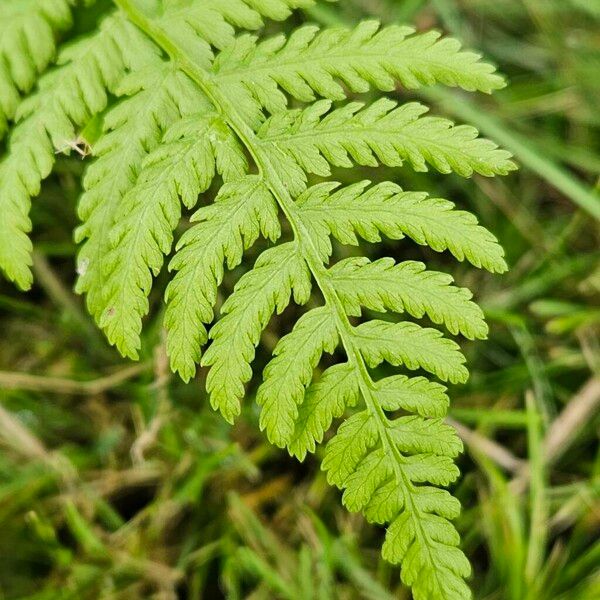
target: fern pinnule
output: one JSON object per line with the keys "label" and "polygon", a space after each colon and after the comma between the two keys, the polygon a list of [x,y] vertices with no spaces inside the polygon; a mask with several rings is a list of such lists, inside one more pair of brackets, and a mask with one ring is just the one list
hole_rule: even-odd
{"label": "fern pinnule", "polygon": [[[221,0],[205,0],[192,8],[209,10],[219,15],[225,22],[231,26],[231,32],[235,34],[235,28],[250,30],[259,29],[265,25],[265,19],[280,21],[287,19],[291,15],[293,10],[300,8],[309,8],[315,4],[315,0],[229,0],[225,2]],[[197,19],[199,25],[204,29],[209,25],[214,24],[214,18],[207,18]],[[198,35],[203,35],[203,31],[196,31]],[[230,40],[228,46],[234,41]],[[211,36],[215,32],[209,32]]]}
{"label": "fern pinnule", "polygon": [[303,315],[294,326],[293,330],[279,341],[273,352],[274,357],[264,371],[262,385],[258,388],[256,400],[261,407],[260,424],[261,429],[266,431],[268,439],[275,445],[283,447],[290,442],[298,415],[298,407],[304,400],[306,388],[312,379],[314,370],[324,352],[333,353],[339,341],[339,334],[332,311],[327,307],[320,307],[311,310]]}
{"label": "fern pinnule", "polygon": [[488,330],[482,310],[471,300],[472,294],[468,289],[452,286],[452,277],[446,274],[427,270],[424,264],[416,261],[408,261],[397,264],[390,258],[385,258],[372,262],[363,257],[346,259],[335,264],[330,270],[334,285],[347,313],[353,316],[361,316],[361,306],[380,312],[390,311],[400,313],[406,312],[418,319],[426,315],[436,324],[443,324],[453,334],[461,334],[470,339],[484,339],[487,335]]}
{"label": "fern pinnule", "polygon": [[[200,193],[208,188],[220,163],[215,163],[212,139],[218,135],[212,130],[219,127],[219,119],[215,114],[202,115],[190,122],[188,112],[202,106],[203,98],[191,85],[187,77],[179,73],[171,82],[165,102],[156,125],[159,130],[166,129],[162,144],[158,146],[145,158],[135,184],[121,200],[110,235],[112,247],[106,257],[104,310],[99,321],[110,342],[117,345],[122,354],[137,358],[143,316],[148,312],[148,297],[152,284],[152,275],[156,276],[162,267],[165,255],[170,252],[175,228],[180,219],[182,202],[188,209],[194,206]],[[180,117],[187,120],[182,124],[176,121]]]}
{"label": "fern pinnule", "polygon": [[356,329],[356,340],[359,348],[369,366],[375,367],[385,361],[395,366],[403,365],[409,370],[423,369],[435,375],[443,381],[449,381],[453,383],[464,383],[469,375],[464,365],[465,359],[456,343],[444,337],[437,329],[423,328],[413,323],[405,322],[394,323],[378,320],[372,320],[361,324]]}
{"label": "fern pinnule", "polygon": [[402,410],[425,417],[441,417],[445,416],[449,403],[446,387],[437,382],[430,381],[424,377],[420,376],[410,378],[404,375],[395,375],[381,379],[374,383],[374,395],[382,409],[389,411],[395,411]]}
{"label": "fern pinnule", "polygon": [[88,309],[99,320],[105,307],[105,260],[111,248],[110,235],[124,196],[133,187],[148,153],[159,144],[162,133],[158,123],[172,122],[174,111],[170,109],[169,91],[173,83],[180,75],[168,64],[153,56],[145,67],[126,76],[117,86],[116,93],[125,99],[110,109],[104,117],[103,135],[94,146],[95,161],[88,167],[83,181],[84,191],[78,205],[78,214],[82,223],[76,232],[76,241],[83,242],[78,257],[78,267],[79,277],[76,288],[79,293],[85,293]]}
{"label": "fern pinnule", "polygon": [[184,46],[193,53],[196,61],[205,68],[210,68],[214,57],[213,48],[226,49],[235,43],[235,26],[251,30],[258,29],[264,25],[264,17],[276,20],[285,20],[294,8],[311,6],[315,0],[230,0],[226,2],[219,0],[205,0],[194,4],[173,2],[167,5],[159,19],[162,28],[172,40]]}
{"label": "fern pinnule", "polygon": [[294,430],[287,445],[290,454],[302,461],[309,452],[313,453],[316,449],[316,445],[322,442],[324,435],[330,428],[334,418],[341,417],[347,408],[355,407],[359,400],[360,391],[353,364],[346,362],[336,364],[325,370],[321,376],[308,387],[304,400],[298,408],[298,415],[295,421]]}
{"label": "fern pinnule", "polygon": [[329,100],[317,101],[304,110],[297,109],[276,113],[259,128],[259,136],[267,143],[274,160],[285,162],[291,191],[298,194],[305,188],[306,172],[326,177],[331,174],[331,166],[350,168],[353,164],[375,167],[381,164],[396,168],[407,161],[416,171],[427,171],[428,164],[442,173],[455,173],[467,177],[475,173],[487,176],[506,174],[515,168],[508,152],[500,149],[493,142],[478,137],[477,129],[464,125],[454,125],[451,121],[438,117],[422,116],[429,108],[415,102],[398,106],[396,102],[383,97],[368,106],[358,102],[351,102],[333,110]]}
{"label": "fern pinnule", "polygon": [[448,250],[460,261],[467,260],[474,266],[501,273],[507,269],[503,250],[494,235],[478,224],[475,216],[468,212],[455,209],[455,204],[443,199],[428,198],[427,194],[418,192],[404,192],[397,184],[386,182],[369,187],[370,182],[364,181],[341,188],[338,183],[332,182],[315,185],[298,197],[297,204],[313,234],[321,258],[325,260],[333,253],[329,234],[343,244],[358,245],[358,237],[370,242],[380,242],[380,233],[391,239],[401,239],[406,236],[421,245],[428,246],[438,252]]}
{"label": "fern pinnule", "polygon": [[382,91],[393,91],[398,83],[407,88],[417,88],[438,82],[472,91],[476,90],[490,92],[504,86],[503,80],[490,65],[479,61],[479,55],[462,50],[458,42],[450,38],[440,39],[440,34],[433,31],[414,35],[414,28],[403,26],[390,26],[381,28],[378,21],[364,21],[353,29],[338,27],[324,29],[311,25],[298,28],[287,37],[283,34],[259,43],[255,36],[241,36],[216,58],[213,69],[218,86],[237,97],[246,117],[255,125],[261,121],[263,107],[272,113],[282,112],[287,106],[287,94],[303,102],[312,102],[318,96],[332,100],[343,100],[348,96],[347,90],[364,94],[372,87]]}
{"label": "fern pinnule", "polygon": [[43,73],[54,58],[56,51],[55,35],[68,29],[72,23],[71,7],[73,0],[30,0],[26,2],[0,2],[0,141],[8,129],[10,121],[14,118],[23,95],[29,93],[35,84],[38,76]]}

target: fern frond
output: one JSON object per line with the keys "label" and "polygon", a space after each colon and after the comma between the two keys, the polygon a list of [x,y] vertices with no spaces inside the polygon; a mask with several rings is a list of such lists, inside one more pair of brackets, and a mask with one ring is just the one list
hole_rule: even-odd
{"label": "fern frond", "polygon": [[165,318],[165,326],[167,330],[167,346],[172,368],[180,373],[184,379],[192,378],[200,358],[200,348],[208,340],[205,325],[211,322],[218,289],[223,277],[226,263],[228,269],[232,269],[240,263],[245,249],[249,248],[261,234],[272,241],[278,240],[280,229],[275,201],[259,176],[247,176],[222,187],[214,204],[200,209],[191,219],[198,223],[184,234],[177,245],[177,253],[170,265],[170,269],[177,271],[167,289],[166,296],[167,306]]}
{"label": "fern frond", "polygon": [[8,154],[0,164],[0,212],[3,217],[0,221],[0,269],[21,288],[26,289],[31,286],[31,243],[27,235],[31,227],[29,213],[31,198],[39,193],[41,181],[49,175],[55,160],[55,152],[68,150],[68,142],[77,138],[76,129],[105,108],[107,101],[107,90],[114,88],[128,66],[147,51],[149,44],[131,24],[119,17],[111,17],[105,20],[97,33],[64,49],[58,57],[59,68],[46,74],[40,79],[37,92],[21,104],[17,116],[19,122],[9,138]]}
{"label": "fern frond", "polygon": [[372,262],[365,258],[360,257],[346,259],[335,264],[330,270],[334,285],[348,315],[361,316],[361,306],[380,312],[392,311],[399,313],[406,312],[415,317],[420,318],[426,315],[436,324],[444,324],[451,333],[456,334],[460,333],[470,339],[484,339],[487,335],[488,330],[482,310],[471,300],[472,295],[469,290],[452,286],[452,277],[446,274],[427,270],[423,263],[412,261],[395,264],[393,259],[385,258]]}
{"label": "fern frond", "polygon": [[495,237],[483,227],[477,224],[477,220],[471,213],[454,209],[454,204],[446,200],[428,198],[425,193],[405,192],[397,185],[389,182],[376,185],[367,189],[369,182],[365,181],[342,188],[331,194],[340,185],[333,182],[316,185],[310,188],[298,198],[297,203],[307,225],[311,230],[322,260],[327,260],[332,251],[329,233],[343,244],[358,245],[357,235],[369,242],[378,242],[381,234],[393,239],[401,239],[406,235],[419,244],[426,245],[439,252],[448,250],[459,260],[467,260],[474,266],[501,273],[507,269],[502,248]]}
{"label": "fern frond", "polygon": [[54,57],[56,50],[55,36],[60,32],[67,30],[72,22],[71,7],[73,0],[28,0],[17,2],[0,2],[0,141],[7,131],[9,121],[14,118],[22,95],[29,93],[40,74],[44,72]]}
{"label": "fern frond", "polygon": [[244,384],[248,382],[252,376],[251,364],[262,333],[274,312],[281,313],[289,303],[292,291],[296,304],[303,304],[309,300],[311,288],[310,273],[297,245],[292,242],[265,251],[258,259],[254,268],[242,277],[221,309],[221,318],[210,331],[212,342],[202,360],[202,365],[211,366],[207,380],[207,388],[213,408],[220,411],[230,423],[240,412],[240,400],[245,394]]}
{"label": "fern frond", "polygon": [[460,44],[452,38],[440,38],[440,34],[433,31],[416,35],[413,28],[402,26],[381,27],[377,21],[365,21],[353,29],[337,27],[321,30],[314,25],[297,28],[287,39],[283,34],[258,43],[256,37],[249,35],[241,36],[216,58],[212,70],[219,86],[228,93],[235,94],[253,124],[260,123],[262,107],[274,114],[287,108],[286,93],[303,102],[312,102],[316,95],[332,100],[344,100],[347,95],[346,89],[358,93],[367,92],[371,87],[384,91],[393,91],[398,82],[406,88],[416,88],[438,82],[472,91],[476,90],[488,92],[504,87],[504,82],[491,65],[481,62],[478,54],[461,50]]}
{"label": "fern frond", "polygon": [[[271,442],[301,459],[323,441],[336,419],[342,422],[326,447],[323,465],[329,481],[343,490],[343,504],[374,522],[388,526],[382,555],[389,561],[402,564],[401,575],[416,600],[463,600],[471,597],[464,580],[470,570],[450,521],[458,515],[459,503],[444,489],[459,475],[453,461],[463,446],[443,420],[449,403],[444,385],[420,375],[393,374],[376,380],[371,371],[383,362],[457,384],[468,377],[460,347],[437,330],[406,321],[369,320],[362,309],[428,320],[471,339],[486,337],[487,327],[468,290],[454,286],[451,276],[427,270],[421,262],[349,258],[330,265],[334,245],[407,238],[494,272],[506,271],[503,251],[493,235],[449,201],[405,191],[393,183],[341,185],[328,181],[306,188],[310,176],[329,177],[332,167],[386,165],[470,176],[505,174],[515,168],[510,156],[471,127],[428,115],[424,105],[381,98],[368,105],[345,101],[348,93],[442,84],[487,92],[503,86],[503,80],[477,55],[434,33],[416,34],[410,29],[365,22],[352,29],[307,27],[263,41],[238,29],[259,30],[266,18],[285,19],[295,7],[311,6],[313,0],[165,0],[161,2],[114,0],[120,10],[91,35],[59,53],[59,68],[40,77],[36,93],[20,101],[53,56],[55,34],[67,25],[70,0],[25,1],[24,19],[0,51],[0,127],[15,114],[18,122],[10,135],[9,153],[0,166],[0,268],[23,289],[31,284],[28,204],[53,166],[55,152],[72,142],[89,119],[106,109],[111,93],[117,97],[104,116],[104,128],[93,150],[95,160],[86,173],[80,207],[78,291],[85,293],[88,308],[122,354],[137,358],[152,284],[172,246],[183,208],[192,209],[209,186],[219,187],[214,203],[198,208],[176,246],[166,293],[165,325],[171,366],[185,381],[194,376],[198,363],[208,367],[207,384],[211,405],[231,423],[240,412],[257,346],[271,318],[292,303],[311,305],[277,344],[256,393],[261,427]],[[260,235],[272,244],[236,283],[209,332],[226,270],[235,268]],[[342,360],[317,375],[324,352]],[[37,47],[28,32],[41,27]],[[283,216],[289,238],[280,242]],[[290,97],[302,107],[288,110]]]}
{"label": "fern frond", "polygon": [[285,161],[288,173],[291,177],[290,188],[293,193],[300,193],[305,186],[306,172],[326,177],[330,175],[330,165],[349,168],[355,164],[374,167],[381,163],[394,168],[407,162],[417,171],[427,171],[427,163],[442,173],[454,172],[466,178],[476,173],[486,176],[508,173],[515,168],[509,152],[499,149],[492,141],[478,137],[477,129],[464,125],[454,125],[451,121],[438,117],[423,117],[429,108],[415,102],[398,106],[396,102],[385,97],[368,106],[355,101],[329,112],[332,104],[329,100],[317,101],[305,109],[290,110],[275,114],[260,127],[258,136],[266,142],[270,142],[274,160]]}

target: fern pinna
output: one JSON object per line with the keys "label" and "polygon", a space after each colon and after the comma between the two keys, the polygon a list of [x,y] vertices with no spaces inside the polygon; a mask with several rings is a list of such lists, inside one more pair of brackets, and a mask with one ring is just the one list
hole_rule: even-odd
{"label": "fern pinna", "polygon": [[[30,201],[51,169],[56,154],[101,112],[104,130],[92,149],[95,158],[86,171],[79,208],[78,291],[85,294],[90,312],[122,355],[137,358],[150,289],[171,248],[183,206],[192,209],[217,176],[222,183],[213,203],[200,207],[192,217],[193,224],[175,244],[164,322],[171,365],[187,382],[200,364],[208,367],[207,384],[211,404],[231,423],[239,415],[257,345],[273,314],[280,313],[291,303],[312,305],[277,344],[255,397],[260,407],[260,424],[270,441],[302,460],[320,444],[334,421],[341,423],[326,445],[323,463],[329,482],[343,490],[343,504],[375,523],[388,525],[382,555],[401,567],[401,575],[417,600],[468,598],[469,563],[458,547],[459,538],[450,521],[459,514],[459,503],[444,488],[459,475],[453,461],[462,446],[453,429],[443,422],[448,402],[445,386],[422,375],[398,374],[376,379],[373,369],[382,363],[425,372],[443,382],[464,383],[468,375],[459,346],[436,329],[408,321],[363,317],[363,309],[428,320],[468,339],[486,338],[487,326],[469,291],[453,285],[450,275],[428,270],[421,262],[354,257],[333,262],[334,245],[407,238],[496,273],[506,270],[503,253],[494,236],[449,201],[402,189],[395,183],[341,185],[327,180],[333,167],[403,165],[465,176],[505,174],[514,168],[510,155],[466,126],[427,115],[427,107],[415,102],[400,104],[386,96],[367,104],[346,99],[373,90],[392,93],[397,85],[410,89],[437,83],[488,93],[505,85],[490,65],[434,32],[416,34],[411,28],[366,21],[351,29],[307,26],[263,40],[241,30],[260,30],[265,19],[285,20],[293,9],[311,6],[312,0],[118,0],[93,33],[59,49],[55,68],[45,72],[55,53],[55,42],[70,25],[74,0],[0,0],[0,135],[10,131],[0,170],[0,269],[23,290],[31,285]],[[239,280],[212,326],[218,290],[226,271],[235,268],[260,235],[272,243]],[[324,352],[342,360],[317,373]],[[280,243],[282,218],[292,231],[291,239]],[[315,176],[326,179],[309,187]]]}

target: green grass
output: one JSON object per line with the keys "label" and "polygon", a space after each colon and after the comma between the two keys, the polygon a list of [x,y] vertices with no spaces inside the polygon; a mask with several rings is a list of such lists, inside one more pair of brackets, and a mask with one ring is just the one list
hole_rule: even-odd
{"label": "green grass", "polygon": [[[154,309],[145,332],[143,361],[133,369],[108,347],[72,292],[75,248],[71,240],[79,176],[86,164],[78,159],[63,159],[34,206],[37,285],[25,296],[0,282],[0,598],[12,599],[291,599],[410,599],[395,570],[380,559],[382,531],[345,512],[313,458],[301,465],[267,444],[258,429],[256,408],[247,400],[241,420],[232,428],[210,409],[203,392],[203,373],[188,387],[168,373],[160,327],[161,315]],[[336,5],[325,3],[296,19],[335,23],[371,17],[415,23],[419,28],[438,27],[479,49],[507,75],[511,85],[489,99],[433,90],[426,99],[457,121],[469,121],[515,153],[521,171],[501,181],[401,174],[405,188],[428,188],[477,213],[505,246],[511,271],[500,277],[452,267],[458,282],[472,288],[485,309],[491,329],[488,342],[466,344],[472,375],[469,384],[452,388],[452,416],[467,444],[459,465],[464,475],[454,490],[465,508],[457,524],[475,571],[471,583],[476,600],[593,600],[600,597],[600,340],[600,219],[600,124],[600,9],[590,0],[349,0]],[[410,250],[400,242],[386,242],[385,254],[442,264],[443,257]],[[285,313],[262,340],[271,349]],[[80,28],[89,27],[101,2],[80,18]],[[354,181],[374,173],[355,169]]]}

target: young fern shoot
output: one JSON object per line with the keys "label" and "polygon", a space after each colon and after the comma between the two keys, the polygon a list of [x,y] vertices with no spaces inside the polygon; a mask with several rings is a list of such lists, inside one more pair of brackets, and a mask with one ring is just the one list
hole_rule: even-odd
{"label": "young fern shoot", "polygon": [[[78,287],[98,324],[123,355],[137,359],[152,282],[174,247],[164,320],[171,366],[187,382],[200,364],[208,368],[207,388],[212,406],[231,423],[240,413],[257,347],[270,319],[291,304],[315,303],[277,343],[257,391],[261,427],[271,442],[301,460],[321,443],[335,422],[340,424],[327,443],[322,466],[330,483],[343,490],[343,505],[386,527],[383,558],[401,566],[401,576],[417,600],[460,600],[471,597],[465,582],[471,570],[451,521],[459,514],[459,502],[444,489],[459,476],[453,461],[463,448],[454,430],[443,422],[449,402],[443,382],[462,383],[469,377],[459,345],[441,332],[482,340],[488,335],[482,312],[467,289],[456,287],[449,275],[427,269],[423,262],[355,257],[334,262],[334,245],[406,238],[495,273],[507,270],[502,250],[494,236],[450,201],[403,189],[393,182],[344,185],[329,180],[332,167],[385,166],[482,176],[504,175],[515,168],[510,155],[470,127],[427,115],[428,108],[416,102],[401,104],[386,95],[368,104],[354,100],[361,93],[441,84],[490,93],[505,83],[477,54],[462,50],[455,40],[367,20],[352,29],[302,26],[290,34],[261,39],[248,31],[259,30],[266,19],[286,20],[293,9],[310,6],[313,0],[118,0],[95,32],[59,52],[57,66],[42,76],[32,97],[21,99],[54,53],[48,42],[29,50],[37,56],[20,71],[12,56],[23,48],[0,44],[0,133],[13,119],[6,156],[0,164],[0,269],[22,289],[31,286],[28,205],[52,167],[55,152],[96,114],[104,111],[104,132],[92,148],[95,159],[87,169],[80,205]],[[70,2],[47,0],[25,9],[24,28],[58,31],[68,26]],[[271,244],[237,282],[213,325],[218,291],[226,272],[244,261],[244,252],[261,237]],[[196,209],[189,229],[173,244],[183,206],[192,209],[218,176],[222,184],[213,203]],[[408,372],[377,378],[374,369],[384,362]],[[324,352],[341,359],[318,374]],[[363,309],[391,315],[384,320],[370,319]],[[440,328],[424,327],[410,320],[425,317]],[[291,239],[280,242],[283,220],[291,231]],[[309,187],[309,176],[327,179]],[[0,15],[11,4],[0,0]],[[107,107],[110,93],[119,99]]]}

